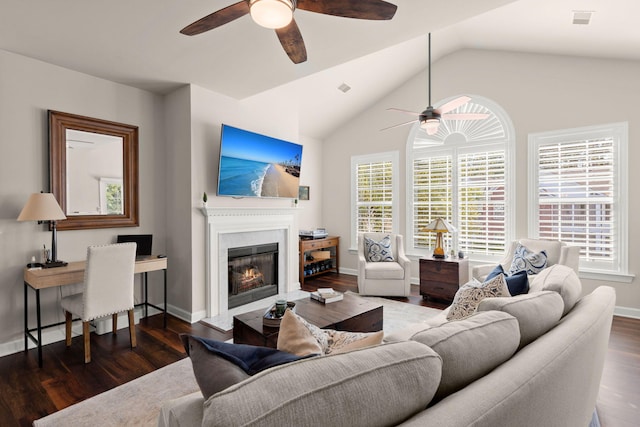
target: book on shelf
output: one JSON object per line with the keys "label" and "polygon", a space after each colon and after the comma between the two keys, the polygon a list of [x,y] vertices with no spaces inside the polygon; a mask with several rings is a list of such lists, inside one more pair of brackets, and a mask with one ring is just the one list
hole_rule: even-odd
{"label": "book on shelf", "polygon": [[343,298],[343,294],[339,292],[335,291],[331,288],[318,288],[318,290],[314,292],[311,292],[311,299],[324,303],[330,303],[342,300]]}

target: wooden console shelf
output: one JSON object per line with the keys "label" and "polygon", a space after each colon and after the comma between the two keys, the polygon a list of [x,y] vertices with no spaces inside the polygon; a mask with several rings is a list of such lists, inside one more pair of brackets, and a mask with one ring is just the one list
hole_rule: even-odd
{"label": "wooden console shelf", "polygon": [[[300,239],[299,244],[299,277],[300,285],[303,285],[305,279],[329,272],[339,272],[339,236],[327,236],[329,237],[318,239]],[[317,251],[327,251],[329,256],[327,258],[315,259],[311,258],[311,253]]]}

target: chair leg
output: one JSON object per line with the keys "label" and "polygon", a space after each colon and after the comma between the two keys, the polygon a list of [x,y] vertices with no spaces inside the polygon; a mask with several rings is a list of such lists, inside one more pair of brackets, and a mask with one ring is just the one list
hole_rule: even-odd
{"label": "chair leg", "polygon": [[90,338],[90,324],[87,320],[87,322],[83,322],[83,330],[84,350],[85,364],[91,362]]}
{"label": "chair leg", "polygon": [[112,334],[117,334],[118,312],[114,314],[112,314]]}
{"label": "chair leg", "polygon": [[65,311],[65,336],[66,346],[69,347],[71,346],[72,336],[71,338],[72,320],[72,313]]}
{"label": "chair leg", "polygon": [[137,346],[136,334],[135,325],[134,314],[134,310],[132,309],[128,311],[129,325],[131,347],[134,348]]}

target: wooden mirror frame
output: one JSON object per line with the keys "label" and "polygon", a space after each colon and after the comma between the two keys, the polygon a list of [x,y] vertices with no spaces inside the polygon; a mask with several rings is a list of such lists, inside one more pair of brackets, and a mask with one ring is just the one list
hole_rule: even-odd
{"label": "wooden mirror frame", "polygon": [[125,227],[139,226],[138,128],[139,127],[56,111],[48,110],[49,130],[50,188],[66,215],[67,196],[66,167],[66,130],[70,129],[119,137],[123,140],[123,194],[124,214],[120,215],[85,215],[67,216],[66,220],[57,221],[57,230],[66,230]]}

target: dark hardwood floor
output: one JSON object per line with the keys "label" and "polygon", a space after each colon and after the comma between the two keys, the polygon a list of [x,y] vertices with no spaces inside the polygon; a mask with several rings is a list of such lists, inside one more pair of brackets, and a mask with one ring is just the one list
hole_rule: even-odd
{"label": "dark hardwood floor", "polygon": [[[162,329],[162,316],[156,315],[143,320],[136,326],[138,345],[135,350],[130,350],[127,329],[121,330],[116,336],[91,334],[92,362],[86,366],[83,362],[82,338],[74,338],[71,349],[67,349],[63,341],[43,347],[44,367],[38,369],[36,349],[14,354],[0,358],[0,426],[30,426],[34,420],[122,384],[186,357],[178,336],[181,332],[223,340],[231,338],[231,332],[225,334],[200,323],[189,324],[173,317],[169,318],[167,329]],[[615,317],[598,402],[598,413],[603,427],[626,427],[637,426],[640,416],[640,320]],[[356,290],[356,276],[327,274],[305,281],[304,289],[311,291],[321,287],[332,287],[340,291]],[[413,286],[411,297],[394,299],[413,304],[442,308],[447,305],[424,301],[419,295],[417,286]]]}

